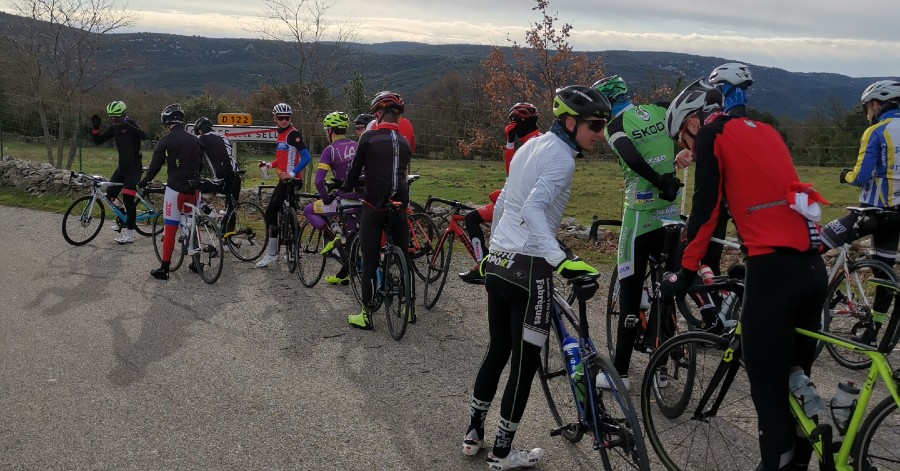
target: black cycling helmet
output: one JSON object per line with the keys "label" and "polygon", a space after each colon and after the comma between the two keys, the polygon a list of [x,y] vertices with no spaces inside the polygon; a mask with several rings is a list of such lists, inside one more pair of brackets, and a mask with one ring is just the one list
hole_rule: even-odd
{"label": "black cycling helmet", "polygon": [[354,120],[355,126],[366,126],[376,118],[372,114],[364,113],[357,116]]}
{"label": "black cycling helmet", "polygon": [[181,107],[181,105],[176,103],[167,106],[161,113],[161,123],[165,125],[172,124],[180,124],[184,122],[185,115]]}
{"label": "black cycling helmet", "polygon": [[193,130],[194,134],[198,134],[211,132],[213,129],[213,124],[210,119],[206,117],[198,118],[194,124]]}
{"label": "black cycling helmet", "polygon": [[557,90],[553,102],[553,112],[556,117],[569,116],[580,118],[595,117],[609,120],[611,115],[611,106],[607,98],[602,94],[593,88],[579,85],[572,85]]}

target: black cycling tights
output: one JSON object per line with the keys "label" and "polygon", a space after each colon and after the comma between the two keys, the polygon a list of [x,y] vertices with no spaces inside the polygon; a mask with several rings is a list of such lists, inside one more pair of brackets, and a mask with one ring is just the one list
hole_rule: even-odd
{"label": "black cycling tights", "polygon": [[[510,365],[509,378],[501,401],[500,420],[493,451],[495,456],[504,457],[509,453],[516,428],[521,419],[527,403],[534,374],[539,364],[541,347],[522,341],[527,308],[535,303],[529,303],[529,292],[496,276],[488,276],[485,283],[488,296],[488,321],[490,337],[490,344],[477,375],[473,395],[474,399],[486,405],[493,401],[500,377],[508,361]],[[479,419],[481,423],[470,424],[483,432],[484,413]]]}
{"label": "black cycling tights", "polygon": [[742,318],[742,335],[743,355],[751,389],[751,394],[758,416],[759,439],[764,471],[806,469],[812,450],[807,440],[796,437],[796,426],[788,405],[788,382],[791,366],[800,366],[809,374],[814,359],[816,340],[798,335],[793,331],[797,327],[815,331],[819,329],[821,308],[826,292],[826,270],[822,258],[817,254],[792,251],[781,251],[774,253],[749,257],[746,264],[747,270]]}
{"label": "black cycling tights", "polygon": [[[379,252],[381,247],[382,235],[386,232],[392,236],[391,240],[394,245],[406,249],[409,245],[409,232],[408,217],[405,209],[398,211],[391,211],[387,209],[376,210],[366,202],[362,207],[360,225],[358,234],[363,264],[361,280],[361,285],[363,306],[371,306],[371,301],[373,297],[377,266],[379,265]],[[409,257],[406,262],[410,262]]]}

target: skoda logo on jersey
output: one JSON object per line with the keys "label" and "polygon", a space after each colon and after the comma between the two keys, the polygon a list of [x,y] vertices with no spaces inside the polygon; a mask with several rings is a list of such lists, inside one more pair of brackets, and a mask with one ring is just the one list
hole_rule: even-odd
{"label": "skoda logo on jersey", "polygon": [[650,113],[638,107],[635,107],[634,110],[635,115],[639,118],[645,121],[650,121],[651,117]]}

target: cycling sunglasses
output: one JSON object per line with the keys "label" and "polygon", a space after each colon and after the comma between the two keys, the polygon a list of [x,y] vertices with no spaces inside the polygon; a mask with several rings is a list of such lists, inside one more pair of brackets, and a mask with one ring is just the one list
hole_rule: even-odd
{"label": "cycling sunglasses", "polygon": [[289,116],[276,116],[276,121],[289,121],[291,120],[291,116],[287,115]]}
{"label": "cycling sunglasses", "polygon": [[595,119],[593,120],[584,120],[588,128],[593,132],[598,133],[602,131],[606,127],[607,123],[607,119]]}

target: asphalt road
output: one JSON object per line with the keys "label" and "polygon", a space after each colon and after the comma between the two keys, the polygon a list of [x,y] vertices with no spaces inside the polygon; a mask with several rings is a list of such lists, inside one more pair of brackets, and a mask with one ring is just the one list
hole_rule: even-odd
{"label": "asphalt road", "polygon": [[[374,332],[357,331],[347,326],[345,317],[358,309],[349,287],[318,286],[307,290],[279,262],[263,270],[228,256],[221,280],[210,286],[183,267],[165,282],[152,279],[148,272],[157,266],[150,239],[139,237],[135,245],[117,246],[107,223],[93,242],[81,247],[70,246],[62,239],[59,214],[0,207],[0,430],[0,469],[329,469],[442,470],[486,469],[484,452],[473,459],[460,453],[474,377],[487,345],[484,292],[451,278],[439,304],[432,312],[419,307],[420,320],[399,343],[390,338],[383,319],[376,313]],[[548,452],[538,469],[596,469],[599,459],[586,442],[575,446],[548,435],[553,423],[537,380],[515,444],[524,447],[541,446]],[[492,438],[499,406],[488,417],[488,435]]]}
{"label": "asphalt road", "polygon": [[[59,214],[0,207],[0,374],[0,469],[137,469],[484,470],[485,451],[471,459],[460,452],[474,377],[487,345],[485,292],[451,276],[436,309],[418,308],[419,320],[399,343],[391,339],[379,311],[373,332],[350,329],[344,318],[358,309],[350,288],[320,285],[308,290],[279,262],[263,270],[228,256],[221,280],[209,286],[184,267],[165,282],[152,279],[148,272],[158,265],[149,239],[139,237],[137,243],[121,247],[111,240],[116,235],[105,226],[95,240],[83,247],[72,247],[62,239]],[[575,445],[548,434],[554,425],[537,379],[514,445],[545,448],[546,454],[537,470],[600,469],[599,456],[590,449],[590,437]],[[814,367],[816,384],[827,402],[840,378],[852,377],[822,354]],[[602,289],[590,305],[593,337],[605,348],[601,308],[608,281],[601,280]],[[632,402],[640,408],[638,385],[647,356],[635,353],[632,363]],[[487,422],[489,443],[496,427],[499,393]],[[456,259],[457,271],[468,268],[462,258]],[[652,456],[654,470],[662,467]]]}

